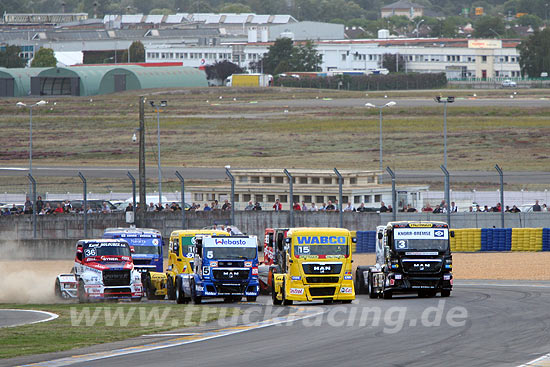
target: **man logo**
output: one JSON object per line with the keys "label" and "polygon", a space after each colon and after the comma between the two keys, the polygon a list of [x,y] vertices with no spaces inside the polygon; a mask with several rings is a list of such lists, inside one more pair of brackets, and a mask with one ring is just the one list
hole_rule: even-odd
{"label": "man logo", "polygon": [[444,237],[444,231],[442,230],[437,230],[435,231],[434,232],[434,236],[437,237]]}

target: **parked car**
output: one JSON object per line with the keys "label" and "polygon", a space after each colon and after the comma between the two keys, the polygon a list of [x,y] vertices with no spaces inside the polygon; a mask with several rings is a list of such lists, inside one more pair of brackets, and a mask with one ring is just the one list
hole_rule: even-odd
{"label": "parked car", "polygon": [[510,87],[509,88],[517,87],[517,83],[516,82],[509,79],[507,79],[503,81],[501,85],[502,85],[503,89],[504,88]]}

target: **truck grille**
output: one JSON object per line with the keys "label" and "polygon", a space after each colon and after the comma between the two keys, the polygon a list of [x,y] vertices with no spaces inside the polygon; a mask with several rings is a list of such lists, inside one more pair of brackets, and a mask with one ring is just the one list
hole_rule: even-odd
{"label": "truck grille", "polygon": [[124,286],[130,284],[130,270],[103,270],[103,282],[104,286]]}
{"label": "truck grille", "polygon": [[221,261],[218,261],[218,267],[242,267],[244,266],[244,262],[243,261],[233,260],[225,260]]}
{"label": "truck grille", "polygon": [[312,297],[329,296],[333,296],[335,292],[335,287],[318,287],[314,288],[309,288],[310,293]]}
{"label": "truck grille", "polygon": [[406,273],[417,273],[426,274],[435,273],[439,273],[441,270],[442,261],[439,259],[402,259],[403,271]]}
{"label": "truck grille", "polygon": [[137,266],[142,265],[149,265],[151,264],[151,260],[149,259],[133,259],[134,266],[135,265]]}
{"label": "truck grille", "polygon": [[322,277],[318,276],[320,277],[306,277],[306,282],[309,283],[338,283],[339,281],[339,277]]}
{"label": "truck grille", "polygon": [[303,263],[303,269],[305,274],[338,274],[341,272],[342,264],[340,263]]}
{"label": "truck grille", "polygon": [[250,271],[249,269],[214,269],[213,271],[213,275],[214,279],[219,280],[244,280],[248,279]]}
{"label": "truck grille", "polygon": [[227,284],[216,284],[216,286],[218,293],[223,294],[243,294],[244,290],[244,289],[246,285],[237,284],[233,285]]}

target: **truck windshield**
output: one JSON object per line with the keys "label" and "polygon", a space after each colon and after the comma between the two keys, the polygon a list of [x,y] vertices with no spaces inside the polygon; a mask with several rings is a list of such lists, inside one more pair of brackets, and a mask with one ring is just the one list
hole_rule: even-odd
{"label": "truck windshield", "polygon": [[294,245],[294,256],[296,257],[310,255],[316,256],[323,255],[331,255],[348,256],[348,245],[338,244],[340,245]]}
{"label": "truck windshield", "polygon": [[84,257],[99,256],[125,256],[130,257],[131,253],[130,249],[128,245],[124,243],[110,243],[108,244],[89,244],[84,246]]}
{"label": "truck windshield", "polygon": [[448,248],[448,240],[436,239],[395,239],[394,244],[395,250],[429,250],[446,251]]}
{"label": "truck windshield", "polygon": [[161,251],[161,243],[162,243],[159,239],[155,238],[125,238],[126,242],[127,240],[131,246],[134,246],[134,255],[138,254],[149,255],[159,255],[160,257]]}
{"label": "truck windshield", "polygon": [[255,259],[257,255],[257,247],[204,247],[204,254],[207,259]]}

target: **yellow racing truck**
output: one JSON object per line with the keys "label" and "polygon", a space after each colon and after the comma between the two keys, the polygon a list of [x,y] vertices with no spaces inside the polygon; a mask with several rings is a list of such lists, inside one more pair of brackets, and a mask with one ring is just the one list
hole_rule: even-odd
{"label": "yellow racing truck", "polygon": [[355,240],[348,229],[332,228],[292,228],[287,231],[284,237],[283,251],[279,251],[277,255],[277,267],[272,276],[272,300],[274,305],[290,305],[295,301],[310,301],[321,300],[327,304],[337,301],[350,304],[355,298],[354,287],[352,277],[352,244]]}
{"label": "yellow racing truck", "polygon": [[194,254],[192,249],[195,244],[195,240],[197,236],[229,236],[230,234],[224,230],[206,229],[192,229],[190,230],[177,230],[172,232],[169,240],[168,265],[164,273],[160,272],[148,272],[143,281],[143,286],[148,299],[164,299],[166,295],[169,300],[176,300],[176,294],[175,281],[178,274],[189,274],[193,273]]}

